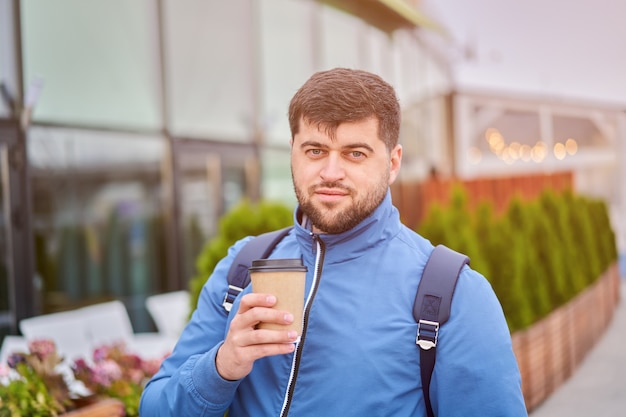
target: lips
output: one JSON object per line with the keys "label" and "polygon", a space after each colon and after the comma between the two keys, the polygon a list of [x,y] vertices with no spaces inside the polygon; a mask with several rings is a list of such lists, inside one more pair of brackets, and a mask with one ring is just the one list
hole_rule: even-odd
{"label": "lips", "polygon": [[349,194],[349,192],[345,190],[337,189],[332,189],[320,188],[315,190],[315,193],[318,194],[336,196],[344,196]]}
{"label": "lips", "polygon": [[343,189],[331,188],[318,188],[314,190],[314,194],[319,201],[324,204],[331,204],[333,205],[338,203],[349,195],[349,191]]}

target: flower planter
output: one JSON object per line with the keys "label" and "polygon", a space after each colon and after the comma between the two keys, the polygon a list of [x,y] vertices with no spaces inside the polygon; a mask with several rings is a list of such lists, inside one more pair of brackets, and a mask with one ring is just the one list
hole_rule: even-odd
{"label": "flower planter", "polygon": [[516,332],[512,335],[513,348],[519,365],[522,381],[522,387],[527,409],[532,410],[546,399],[573,374],[586,355],[595,345],[612,319],[615,308],[619,300],[619,273],[617,264],[613,264],[596,282],[565,305],[559,308],[546,317],[525,330]]}
{"label": "flower planter", "polygon": [[[140,397],[144,385],[160,366],[161,358],[145,360],[135,354],[126,352],[124,344],[103,345],[94,350],[93,363],[89,365],[84,358],[76,359],[70,366],[75,380],[84,384],[84,388],[94,394],[75,397],[58,366],[63,364],[62,357],[58,354],[54,341],[46,339],[36,339],[28,342],[28,352],[17,352],[10,355],[8,366],[15,371],[15,377],[9,379],[6,389],[1,392],[0,415],[41,415],[46,414],[64,417],[106,417],[137,416]],[[62,414],[56,414],[65,409],[69,410]]]}
{"label": "flower planter", "polygon": [[60,415],[59,417],[121,417],[125,415],[124,405],[119,401],[114,399],[106,398],[96,400],[81,408]]}

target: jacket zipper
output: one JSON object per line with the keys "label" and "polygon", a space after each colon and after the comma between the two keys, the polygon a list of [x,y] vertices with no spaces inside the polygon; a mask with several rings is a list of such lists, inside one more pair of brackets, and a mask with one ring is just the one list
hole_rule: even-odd
{"label": "jacket zipper", "polygon": [[297,345],[296,351],[294,355],[289,379],[280,417],[286,417],[288,414],[294,391],[300,363],[304,342],[305,342],[309,315],[313,300],[318,290],[325,251],[325,245],[318,235],[312,234],[313,239],[317,247],[317,252],[315,264],[314,280],[306,302],[303,320],[303,328],[301,338]]}

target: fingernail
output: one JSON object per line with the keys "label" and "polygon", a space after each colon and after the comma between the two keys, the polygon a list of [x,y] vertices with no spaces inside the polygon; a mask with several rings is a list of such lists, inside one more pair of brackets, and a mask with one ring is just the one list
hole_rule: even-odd
{"label": "fingernail", "polygon": [[288,334],[289,339],[291,340],[295,340],[297,337],[298,336],[296,331],[289,331]]}
{"label": "fingernail", "polygon": [[272,295],[268,295],[266,299],[267,303],[272,304],[274,304],[276,301],[276,297]]}
{"label": "fingernail", "polygon": [[284,319],[285,321],[290,323],[293,322],[294,318],[294,316],[290,313],[288,313],[284,315]]}

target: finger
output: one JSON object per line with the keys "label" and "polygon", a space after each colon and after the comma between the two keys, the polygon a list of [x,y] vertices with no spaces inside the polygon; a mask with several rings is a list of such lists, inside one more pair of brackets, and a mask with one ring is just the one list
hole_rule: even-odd
{"label": "finger", "polygon": [[294,352],[296,347],[295,343],[291,342],[291,343],[262,344],[248,348],[254,351],[253,355],[257,359],[264,357],[280,355],[287,354]]}
{"label": "finger", "polygon": [[280,330],[258,329],[229,333],[224,343],[220,348],[220,364],[223,369],[233,369],[240,368],[247,369],[251,368],[253,362],[261,357],[284,354],[293,352],[295,344],[298,340],[299,336],[297,332],[293,330]]}
{"label": "finger", "polygon": [[294,322],[294,315],[286,311],[264,308],[256,308],[250,311],[250,317],[255,320],[254,326],[260,323],[268,323],[282,325],[288,325]]}
{"label": "finger", "polygon": [[[218,373],[224,378],[230,380],[237,380],[242,378],[251,371],[254,361],[262,357],[293,353],[295,350],[295,343],[291,342],[287,343],[263,343],[248,345],[241,347],[236,347],[236,342],[227,338],[227,340],[219,349],[216,358],[216,365]],[[288,339],[294,339],[295,332],[288,334]],[[248,333],[255,333],[260,331],[252,331]],[[278,333],[288,333],[286,332],[275,332]]]}
{"label": "finger", "polygon": [[271,307],[275,305],[277,300],[275,296],[270,294],[260,293],[248,293],[242,297],[239,308],[238,313],[244,313],[251,309],[255,307]]}
{"label": "finger", "polygon": [[275,345],[293,344],[297,341],[299,336],[298,332],[291,330],[256,329],[252,331],[241,334],[239,342],[243,346]]}
{"label": "finger", "polygon": [[238,313],[233,319],[230,326],[232,330],[254,330],[260,322],[282,325],[288,325],[294,322],[294,317],[291,313],[281,310],[276,310],[271,308],[261,307],[254,307],[243,313]]}

